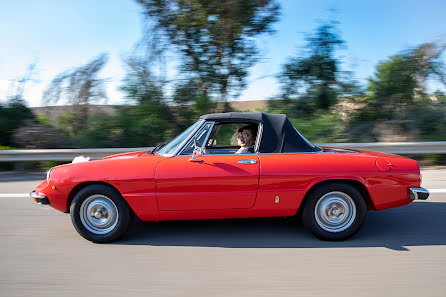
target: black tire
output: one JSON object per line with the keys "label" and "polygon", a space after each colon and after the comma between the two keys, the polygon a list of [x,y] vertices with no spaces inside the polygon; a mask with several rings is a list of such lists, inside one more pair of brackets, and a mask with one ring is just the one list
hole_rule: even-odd
{"label": "black tire", "polygon": [[114,241],[123,235],[127,230],[130,220],[130,213],[129,208],[119,192],[109,186],[96,184],[85,187],[77,193],[71,205],[70,210],[71,219],[74,226],[78,233],[86,239],[96,243],[102,243]]}
{"label": "black tire", "polygon": [[320,186],[312,191],[307,198],[303,211],[302,217],[304,225],[317,237],[324,240],[335,241],[345,240],[358,232],[366,217],[367,211],[366,203],[360,192],[355,187],[348,184],[340,183],[328,183]]}

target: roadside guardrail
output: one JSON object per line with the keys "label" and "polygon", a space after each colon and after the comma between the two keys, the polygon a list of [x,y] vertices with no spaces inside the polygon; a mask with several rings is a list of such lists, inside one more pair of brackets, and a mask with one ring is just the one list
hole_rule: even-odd
{"label": "roadside guardrail", "polygon": [[0,162],[15,162],[38,161],[71,161],[78,156],[90,157],[91,160],[103,158],[110,155],[123,153],[135,151],[148,150],[152,149],[152,147],[140,147],[138,148],[111,148],[89,149],[41,149],[19,150],[4,150],[0,151]]}
{"label": "roadside guardrail", "polygon": [[[111,148],[89,149],[53,149],[19,150],[6,150],[0,151],[0,162],[15,162],[38,161],[71,161],[78,156],[90,157],[91,160],[103,158],[110,155],[124,153],[134,151],[149,150],[153,147],[139,147],[135,148]],[[332,143],[316,144],[319,146],[337,148],[368,150],[388,153],[408,155],[433,154],[446,154],[446,141],[440,141],[438,142],[386,142],[364,143]]]}

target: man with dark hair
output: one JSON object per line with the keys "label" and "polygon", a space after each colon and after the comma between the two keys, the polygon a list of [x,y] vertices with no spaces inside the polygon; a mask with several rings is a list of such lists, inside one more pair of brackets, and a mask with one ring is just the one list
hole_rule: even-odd
{"label": "man with dark hair", "polygon": [[256,139],[257,133],[257,125],[253,124],[252,124],[239,128],[237,131],[237,142],[240,147],[240,149],[235,153],[238,154],[245,154],[254,153],[254,147]]}

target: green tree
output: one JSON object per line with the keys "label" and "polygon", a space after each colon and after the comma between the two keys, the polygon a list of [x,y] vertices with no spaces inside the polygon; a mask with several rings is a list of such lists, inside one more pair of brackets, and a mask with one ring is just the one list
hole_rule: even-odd
{"label": "green tree", "polygon": [[187,1],[179,0],[170,1],[166,0],[138,0],[142,4],[149,20],[155,22],[155,29],[161,32],[167,37],[168,41],[178,49],[184,59],[182,66],[182,75],[186,81],[195,81],[201,97],[207,100],[211,98],[225,103],[230,96],[235,96],[239,90],[245,86],[245,79],[248,73],[248,68],[254,64],[258,56],[258,52],[255,41],[255,37],[263,33],[272,31],[271,26],[278,18],[279,5],[273,0],[242,0],[238,1],[226,0],[191,0]]}
{"label": "green tree", "polygon": [[71,121],[66,122],[67,133],[72,136],[76,136],[81,130],[86,128],[89,112],[89,104],[96,104],[100,102],[104,102],[107,98],[105,87],[106,79],[99,78],[98,75],[108,61],[108,54],[102,54],[86,64],[64,72],[56,76],[45,91],[42,99],[44,105],[54,104],[63,100],[73,106]]}
{"label": "green tree", "polygon": [[32,112],[27,106],[23,99],[16,97],[10,99],[4,104],[0,104],[0,146],[12,146],[11,138],[13,134],[14,130],[22,126],[29,120],[35,118]]}
{"label": "green tree", "polygon": [[33,81],[34,71],[35,71],[36,63],[31,63],[22,77],[13,80],[10,87],[14,90],[14,94],[10,96],[5,104],[0,103],[0,146],[8,146],[12,145],[12,137],[15,129],[25,125],[28,122],[34,118],[32,111],[27,106],[23,96],[26,85],[29,81]]}
{"label": "green tree", "polygon": [[[429,94],[426,85],[429,80],[435,80],[446,88],[446,75],[445,66],[441,59],[446,47],[432,42],[423,44],[415,48],[406,50],[378,64],[374,76],[369,79],[368,94],[361,103],[362,107],[351,116],[349,130],[353,140],[362,140],[373,141],[380,140],[380,136],[374,136],[369,132],[375,130],[378,135],[382,129],[376,129],[377,125],[389,126],[389,130],[400,130],[399,134],[403,134],[413,140],[446,140],[444,129],[446,125],[445,111],[446,107],[442,93]],[[373,136],[366,139],[364,135]]]}
{"label": "green tree", "polygon": [[342,94],[343,88],[352,86],[342,82],[341,77],[340,62],[335,55],[335,51],[344,44],[336,30],[336,22],[329,22],[318,27],[314,33],[306,38],[306,44],[303,51],[299,56],[291,58],[282,67],[282,71],[279,75],[279,78],[282,83],[282,91],[280,98],[286,100],[295,99],[296,103],[290,104],[291,112],[298,114],[307,114],[311,113],[318,108],[327,109],[337,103],[337,97]]}
{"label": "green tree", "polygon": [[195,122],[198,117],[204,114],[211,113],[217,108],[217,104],[210,99],[207,95],[198,88],[198,84],[196,80],[191,80],[187,81],[181,81],[176,84],[174,91],[173,98],[174,106],[172,106],[172,111],[174,112],[176,120],[180,130],[184,130],[194,122]]}
{"label": "green tree", "polygon": [[163,91],[163,82],[154,75],[150,68],[151,66],[146,59],[138,59],[134,57],[126,60],[127,70],[127,74],[121,88],[124,92],[131,105],[121,108],[118,117],[119,126],[122,130],[122,141],[124,146],[150,146],[169,138],[175,134],[175,120],[167,103],[167,99]]}
{"label": "green tree", "polygon": [[378,64],[374,77],[370,78],[368,90],[370,95],[369,107],[375,111],[377,116],[385,118],[391,118],[398,115],[404,116],[405,112],[413,105],[416,99],[427,95],[426,84],[428,79],[437,79],[446,86],[446,73],[441,58],[442,53],[444,52],[445,46],[441,46],[435,43],[425,43],[413,49],[407,50],[399,54],[393,56],[388,60]]}

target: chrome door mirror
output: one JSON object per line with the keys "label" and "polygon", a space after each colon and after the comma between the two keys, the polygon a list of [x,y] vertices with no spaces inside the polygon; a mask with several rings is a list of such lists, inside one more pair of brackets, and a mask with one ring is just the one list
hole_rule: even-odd
{"label": "chrome door mirror", "polygon": [[202,156],[202,152],[200,147],[195,147],[194,151],[193,152],[192,157],[188,160],[191,162],[200,162],[203,161],[199,158]]}

